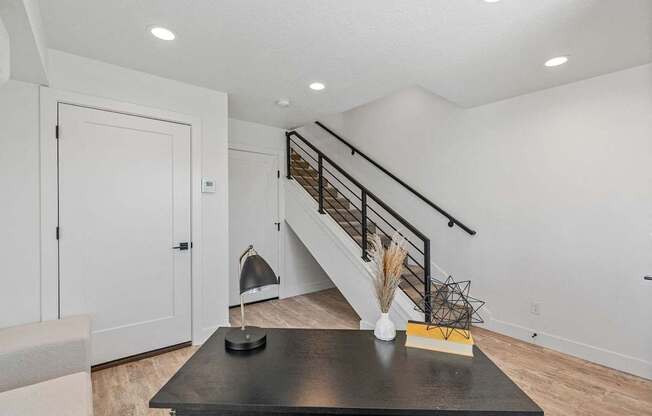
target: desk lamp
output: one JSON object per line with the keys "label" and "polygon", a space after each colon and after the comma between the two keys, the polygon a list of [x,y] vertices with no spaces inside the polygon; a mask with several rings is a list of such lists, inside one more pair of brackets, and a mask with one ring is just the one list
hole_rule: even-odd
{"label": "desk lamp", "polygon": [[239,258],[240,270],[240,281],[239,279],[240,291],[241,327],[232,329],[225,335],[225,345],[227,349],[243,351],[244,350],[251,350],[265,345],[266,341],[266,333],[263,329],[258,327],[245,325],[244,298],[245,295],[255,293],[261,290],[265,287],[278,284],[278,279],[274,272],[267,262],[254,250],[253,245],[250,245]]}

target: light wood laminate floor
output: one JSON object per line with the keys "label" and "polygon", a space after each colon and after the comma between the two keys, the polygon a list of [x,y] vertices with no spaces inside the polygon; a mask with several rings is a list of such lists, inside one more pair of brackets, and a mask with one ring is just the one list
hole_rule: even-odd
{"label": "light wood laminate floor", "polygon": [[[473,333],[479,347],[534,400],[544,409],[546,416],[559,416],[652,415],[652,382],[544,348],[474,327]],[[165,411],[148,409],[147,403],[156,392],[196,350],[195,346],[92,373],[95,416],[115,416],[166,415]],[[280,300],[275,300],[247,306],[247,320],[249,324],[267,327],[323,328],[359,328],[359,318],[336,289]],[[231,309],[231,324],[237,326],[240,322],[239,309]]]}

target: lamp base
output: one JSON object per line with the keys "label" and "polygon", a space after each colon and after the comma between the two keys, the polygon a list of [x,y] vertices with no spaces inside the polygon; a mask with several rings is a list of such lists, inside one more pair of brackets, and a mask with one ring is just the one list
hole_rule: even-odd
{"label": "lamp base", "polygon": [[262,328],[251,326],[246,326],[244,330],[240,327],[231,329],[225,336],[225,347],[228,349],[241,351],[252,350],[264,346],[266,342],[266,333]]}

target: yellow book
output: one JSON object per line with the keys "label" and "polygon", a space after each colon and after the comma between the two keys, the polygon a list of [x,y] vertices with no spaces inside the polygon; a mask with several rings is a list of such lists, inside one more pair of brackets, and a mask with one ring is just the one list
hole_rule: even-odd
{"label": "yellow book", "polygon": [[472,357],[474,341],[469,331],[461,330],[450,331],[448,339],[445,339],[446,328],[441,328],[434,326],[428,326],[427,324],[409,321],[406,330],[406,346],[466,356]]}

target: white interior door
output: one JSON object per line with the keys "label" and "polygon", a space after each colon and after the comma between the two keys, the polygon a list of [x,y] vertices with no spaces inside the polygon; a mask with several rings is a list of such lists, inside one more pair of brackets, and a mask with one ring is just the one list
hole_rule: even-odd
{"label": "white interior door", "polygon": [[190,126],[72,105],[59,104],[60,137],[58,141],[59,173],[59,269],[60,313],[62,317],[83,313],[93,315],[92,338],[92,362],[96,364],[188,341],[191,337],[191,250],[172,249],[182,242],[190,242],[190,200]]}
{"label": "white interior door", "polygon": [[[229,149],[229,226],[230,248],[230,305],[236,305],[240,303],[239,286],[239,266],[238,259],[240,254],[252,243],[255,249],[269,264],[278,276],[279,256],[279,235],[277,226],[278,218],[278,179],[277,174],[278,164],[277,155]],[[247,303],[278,297],[278,285],[264,289],[256,294],[246,295],[245,299]]]}

